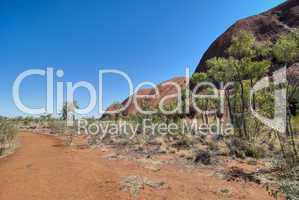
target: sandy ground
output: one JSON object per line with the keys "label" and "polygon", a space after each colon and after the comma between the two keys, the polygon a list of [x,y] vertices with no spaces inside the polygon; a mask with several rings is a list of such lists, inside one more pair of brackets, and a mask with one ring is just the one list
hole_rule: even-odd
{"label": "sandy ground", "polygon": [[[157,180],[161,180],[166,182],[168,187],[163,189],[143,188],[138,199],[149,200],[162,199],[176,200],[174,199],[187,200],[191,199],[198,200],[240,199],[257,200],[271,199],[268,195],[264,188],[253,183],[237,182],[229,182],[210,175],[211,171],[187,171],[172,165],[164,165],[159,172],[155,172],[144,168],[133,161],[119,160],[108,160],[102,157],[107,153],[100,150],[80,149],[76,149],[68,147],[64,147],[62,141],[55,137],[44,135],[23,133],[18,136],[21,145],[14,154],[0,160],[0,200],[93,200],[126,199],[135,199],[128,193],[120,190],[120,181],[124,176],[135,175],[145,176]],[[223,190],[230,191],[224,193]]]}

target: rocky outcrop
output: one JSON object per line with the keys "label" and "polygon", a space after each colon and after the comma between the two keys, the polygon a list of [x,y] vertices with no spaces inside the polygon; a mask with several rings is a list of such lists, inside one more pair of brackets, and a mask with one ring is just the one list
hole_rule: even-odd
{"label": "rocky outcrop", "polygon": [[296,63],[294,64],[287,69],[287,78],[290,85],[291,83],[291,85],[299,87],[299,63]]}
{"label": "rocky outcrop", "polygon": [[[177,77],[170,80],[161,83],[157,85],[157,91],[153,88],[147,88],[141,89],[134,95],[155,95],[154,98],[137,98],[137,105],[141,107],[145,105],[151,108],[153,108],[157,107],[161,99],[167,96],[172,95],[177,95],[178,91],[178,89],[173,85],[169,83],[172,83],[177,84],[181,89],[182,90],[186,88],[186,78],[184,77]],[[127,108],[122,112],[123,115],[127,115],[136,114],[138,111],[133,101],[131,101]],[[119,104],[113,104],[107,108],[107,111],[110,111],[117,110],[122,107],[126,105],[129,100],[133,96],[129,97]],[[170,98],[165,102],[174,100],[177,97],[172,97],[174,98]],[[103,117],[109,116],[109,114],[104,114]]]}
{"label": "rocky outcrop", "polygon": [[279,35],[286,33],[299,26],[299,0],[288,0],[282,4],[270,10],[255,16],[244,19],[238,21],[233,25],[224,33],[215,40],[204,54],[202,58],[195,71],[198,72],[203,72],[207,70],[206,63],[207,60],[214,57],[225,57],[226,55],[225,50],[230,46],[231,40],[234,35],[241,30],[251,31],[256,37],[258,41],[264,41],[268,40],[275,41]]}
{"label": "rocky outcrop", "polygon": [[[240,20],[233,25],[213,42],[203,56],[195,71],[196,72],[204,72],[208,70],[205,64],[208,59],[215,57],[226,57],[226,50],[230,45],[233,36],[241,30],[251,31],[256,37],[258,41],[274,41],[281,35],[289,32],[298,27],[299,27],[299,0],[289,0],[270,10],[260,14]],[[174,94],[177,92],[175,86],[158,84],[159,95],[155,98],[147,99],[137,99],[138,105],[145,103],[150,107],[156,107],[161,99],[167,95]],[[299,76],[299,67],[298,63],[293,65],[288,70],[288,79],[292,78],[298,84]],[[136,106],[131,102],[127,108],[121,113],[124,115],[136,114],[137,112]],[[184,77],[178,77],[165,82],[176,82],[184,89],[186,86]],[[142,89],[137,92],[138,95],[150,95],[155,94],[155,90],[152,88],[145,88],[147,89]],[[126,104],[129,99],[129,97],[120,104],[113,104],[106,110],[110,111],[115,110]]]}

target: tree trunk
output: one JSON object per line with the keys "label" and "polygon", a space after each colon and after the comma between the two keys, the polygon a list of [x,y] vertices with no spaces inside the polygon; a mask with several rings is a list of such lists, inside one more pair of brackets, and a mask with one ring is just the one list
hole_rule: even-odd
{"label": "tree trunk", "polygon": [[246,137],[248,137],[246,125],[245,112],[245,101],[244,90],[244,86],[241,80],[240,84],[241,88],[241,103],[242,101],[241,105],[242,119],[242,123],[245,136]]}
{"label": "tree trunk", "polygon": [[234,119],[233,118],[231,104],[230,100],[229,95],[226,90],[225,93],[228,104],[229,116],[229,117],[232,124],[234,123]]}

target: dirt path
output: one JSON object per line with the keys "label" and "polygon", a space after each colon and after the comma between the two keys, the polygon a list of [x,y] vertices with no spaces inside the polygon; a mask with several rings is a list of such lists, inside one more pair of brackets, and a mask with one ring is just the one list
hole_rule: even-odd
{"label": "dirt path", "polygon": [[68,148],[64,147],[59,139],[51,136],[25,133],[19,135],[21,146],[16,153],[6,158],[0,160],[0,200],[87,200],[132,199],[128,193],[120,191],[119,181],[122,177],[132,175],[139,175],[165,181],[169,187],[165,189],[158,189],[146,188],[142,190],[139,199],[186,199],[206,200],[219,199],[244,199],[257,200],[270,199],[265,190],[252,183],[232,182],[227,182],[211,176],[206,172],[188,172],[178,169],[173,166],[164,166],[160,171],[155,172],[145,169],[131,161],[120,160],[112,161],[103,158],[104,153],[99,150],[83,150]]}

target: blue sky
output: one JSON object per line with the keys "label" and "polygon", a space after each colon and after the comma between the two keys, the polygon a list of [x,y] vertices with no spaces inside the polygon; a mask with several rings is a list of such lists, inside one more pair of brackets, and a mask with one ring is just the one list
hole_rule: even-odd
{"label": "blue sky", "polygon": [[[130,76],[135,84],[145,80],[157,83],[171,78],[171,77],[184,75],[184,68],[189,67],[193,72],[203,53],[214,40],[238,19],[253,15],[271,8],[283,2],[282,0],[163,0],[47,0],[0,0],[0,70],[1,74],[0,95],[0,115],[15,116],[23,114],[15,107],[12,98],[12,85],[18,74],[28,69],[44,69],[48,67],[64,70],[65,76],[57,81],[88,81],[97,86],[99,70],[112,68],[122,70]],[[22,99],[26,105],[37,107],[45,104],[45,79],[41,77],[30,77],[25,81],[21,90]],[[108,106],[112,102],[124,100],[128,93],[127,83],[119,77],[111,76],[104,79],[104,105]],[[88,101],[88,93],[79,89],[75,96],[80,106],[84,107]]]}

